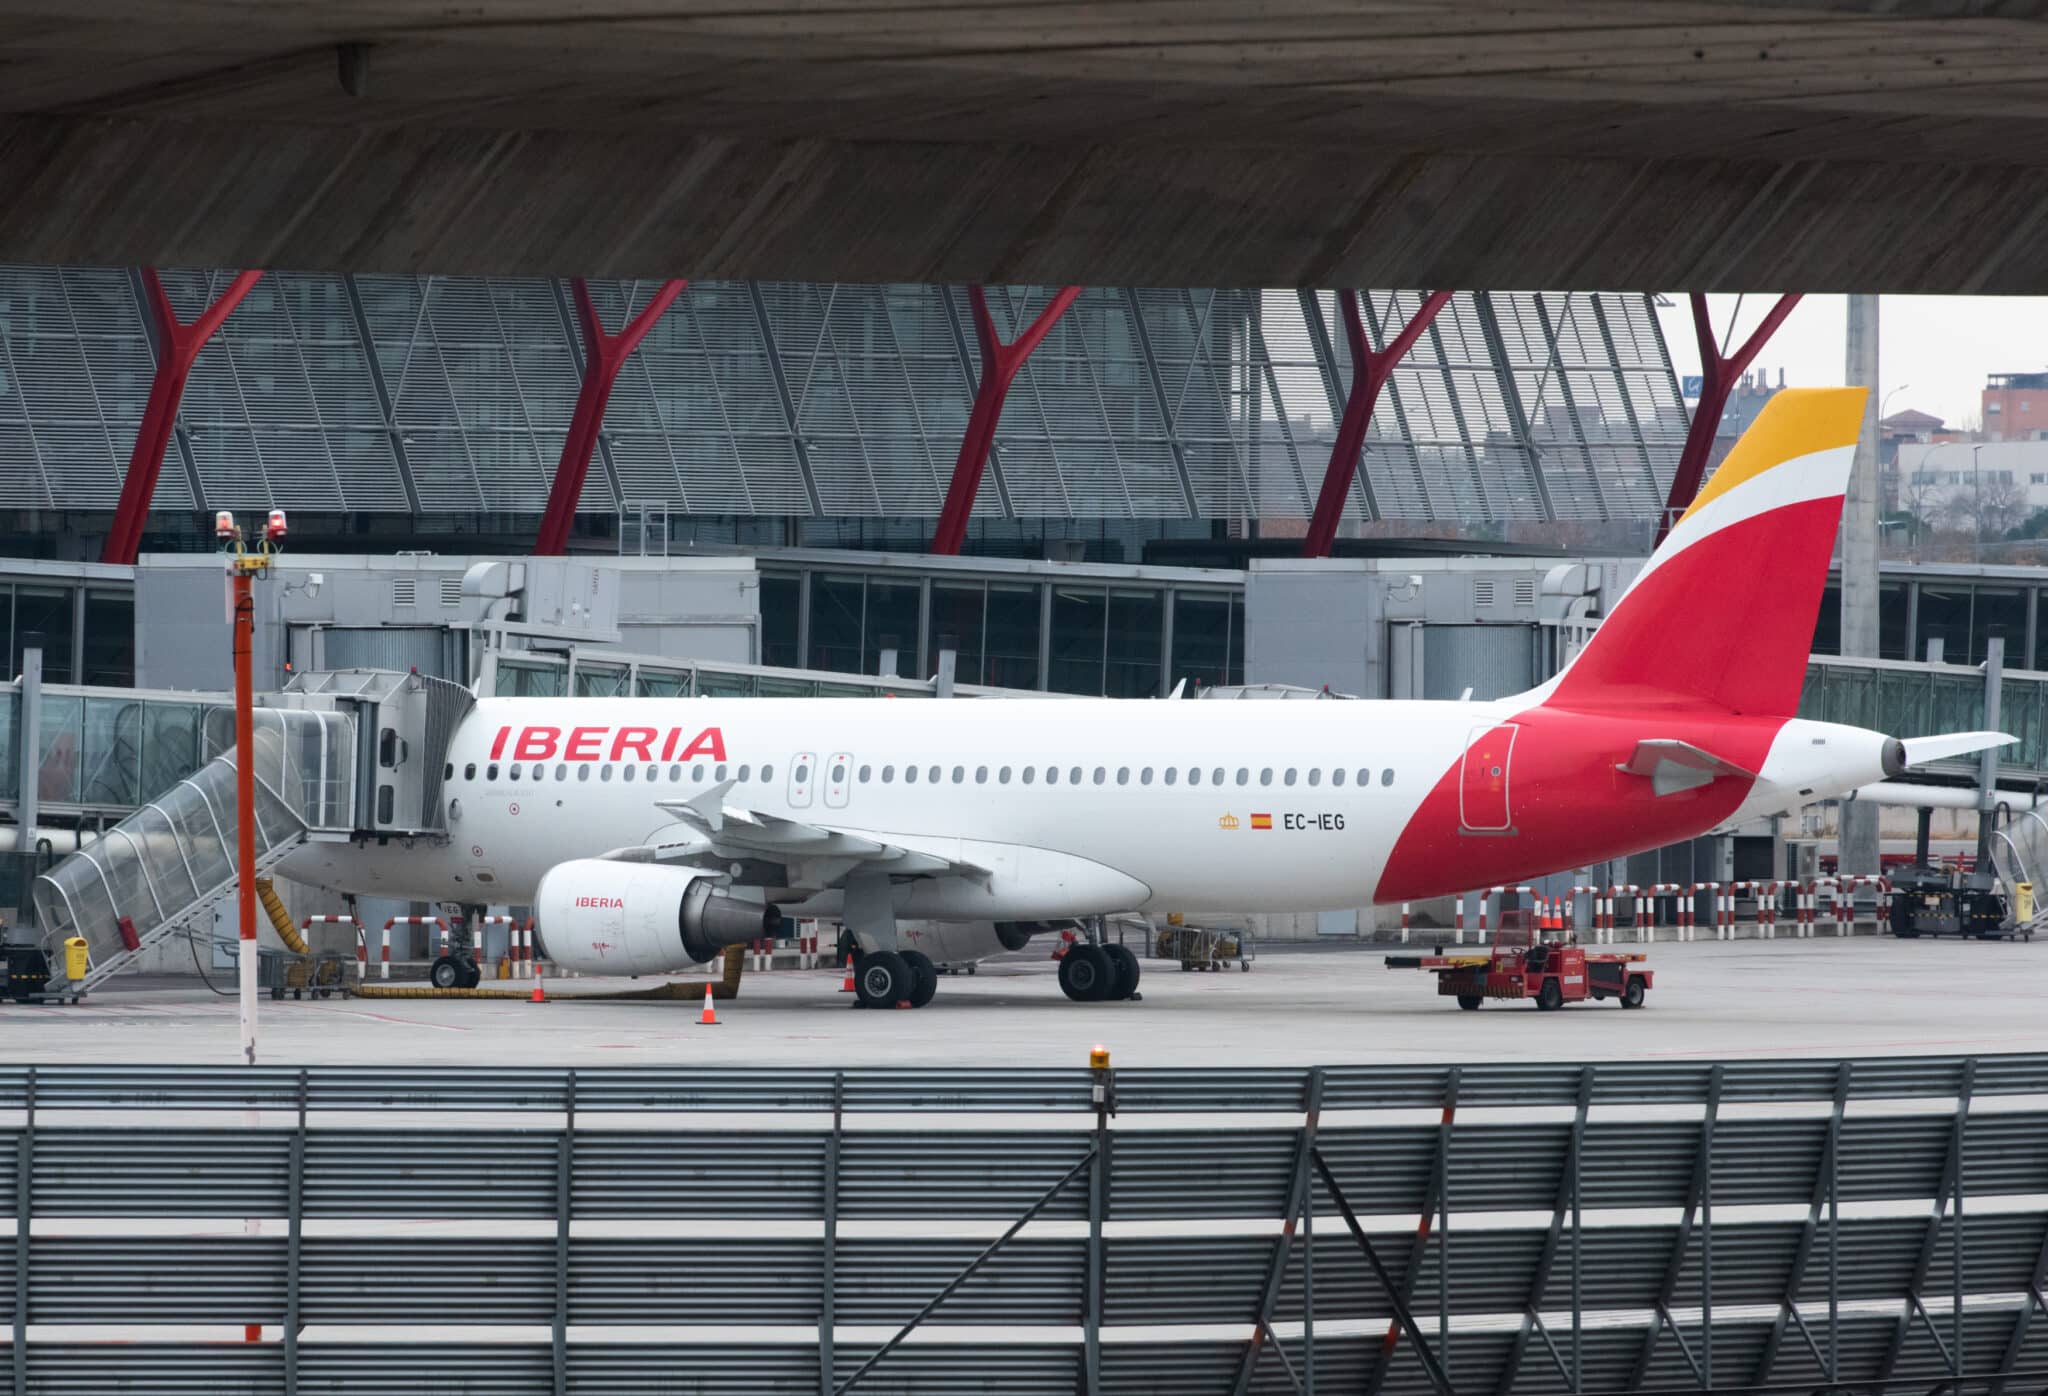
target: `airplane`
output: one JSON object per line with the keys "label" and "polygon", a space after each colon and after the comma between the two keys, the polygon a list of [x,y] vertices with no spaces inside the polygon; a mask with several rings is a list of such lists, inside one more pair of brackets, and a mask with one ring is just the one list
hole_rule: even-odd
{"label": "airplane", "polygon": [[[1909,739],[1795,717],[1865,401],[1861,389],[1784,389],[1769,402],[1572,662],[1539,688],[1500,700],[1242,704],[1108,700],[869,702],[827,699],[480,698],[454,735],[443,782],[449,840],[438,849],[313,844],[291,855],[281,874],[354,894],[533,905],[545,958],[580,973],[648,975],[710,960],[727,945],[773,936],[791,916],[840,920],[859,944],[855,983],[863,1005],[925,1004],[938,976],[902,931],[912,921],[957,925],[982,953],[1024,946],[1032,935],[1118,912],[1295,912],[1427,899],[1616,858],[1856,790],[1920,764],[2013,741],[1984,731]],[[1060,987],[1079,1002],[1132,997],[1140,974],[1135,955],[1091,937],[1061,957]]]}

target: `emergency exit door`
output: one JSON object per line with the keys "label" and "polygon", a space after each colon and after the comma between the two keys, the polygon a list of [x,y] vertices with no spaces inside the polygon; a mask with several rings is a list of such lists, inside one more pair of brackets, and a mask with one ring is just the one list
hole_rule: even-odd
{"label": "emergency exit door", "polygon": [[1517,731],[1515,724],[1472,728],[1463,758],[1460,791],[1461,828],[1467,832],[1504,833],[1512,830],[1510,799],[1511,757]]}

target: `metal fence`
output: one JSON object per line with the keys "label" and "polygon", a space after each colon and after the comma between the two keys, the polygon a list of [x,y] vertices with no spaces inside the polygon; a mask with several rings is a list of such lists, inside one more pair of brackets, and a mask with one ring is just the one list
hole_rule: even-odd
{"label": "metal fence", "polygon": [[[1453,1392],[1797,1389],[2042,1390],[2047,1366],[2048,1055],[1967,1058],[1033,1072],[876,1070],[19,1067],[0,1070],[8,1142],[0,1178],[17,1196],[17,1226],[0,1293],[9,1298],[15,1392],[854,1392]],[[223,1341],[261,1323],[261,1342]]]}

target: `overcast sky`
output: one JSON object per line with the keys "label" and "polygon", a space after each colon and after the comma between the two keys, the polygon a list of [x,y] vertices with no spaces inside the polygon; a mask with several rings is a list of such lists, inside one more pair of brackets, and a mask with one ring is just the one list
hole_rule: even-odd
{"label": "overcast sky", "polygon": [[[1978,426],[1983,383],[1988,373],[2048,370],[2048,298],[1884,296],[1881,301],[1881,392],[1889,397],[1887,415],[1911,407],[1945,419],[1951,427]],[[1774,384],[1781,366],[1788,384],[1803,386],[1835,385],[1844,382],[1846,298],[1839,295],[1808,295],[1758,354],[1751,368],[1765,368]],[[1776,297],[1750,295],[1741,297],[1734,338],[1728,336],[1729,318],[1738,307],[1736,295],[1709,296],[1716,341],[1732,348],[1754,329]],[[1661,318],[1675,368],[1681,376],[1698,373],[1698,357],[1687,297],[1673,294]]]}

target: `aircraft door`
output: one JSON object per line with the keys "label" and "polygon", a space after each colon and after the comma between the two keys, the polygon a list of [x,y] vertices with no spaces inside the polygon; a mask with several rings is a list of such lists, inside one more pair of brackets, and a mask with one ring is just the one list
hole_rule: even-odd
{"label": "aircraft door", "polygon": [[851,754],[837,751],[829,756],[823,767],[824,801],[829,808],[845,808],[848,800],[853,771]]}
{"label": "aircraft door", "polygon": [[1510,798],[1511,757],[1517,731],[1515,724],[1505,723],[1494,726],[1472,728],[1463,758],[1460,789],[1461,829],[1471,832],[1512,833]]}
{"label": "aircraft door", "polygon": [[792,808],[808,808],[812,802],[817,763],[815,753],[799,752],[792,757],[787,792],[788,802]]}

